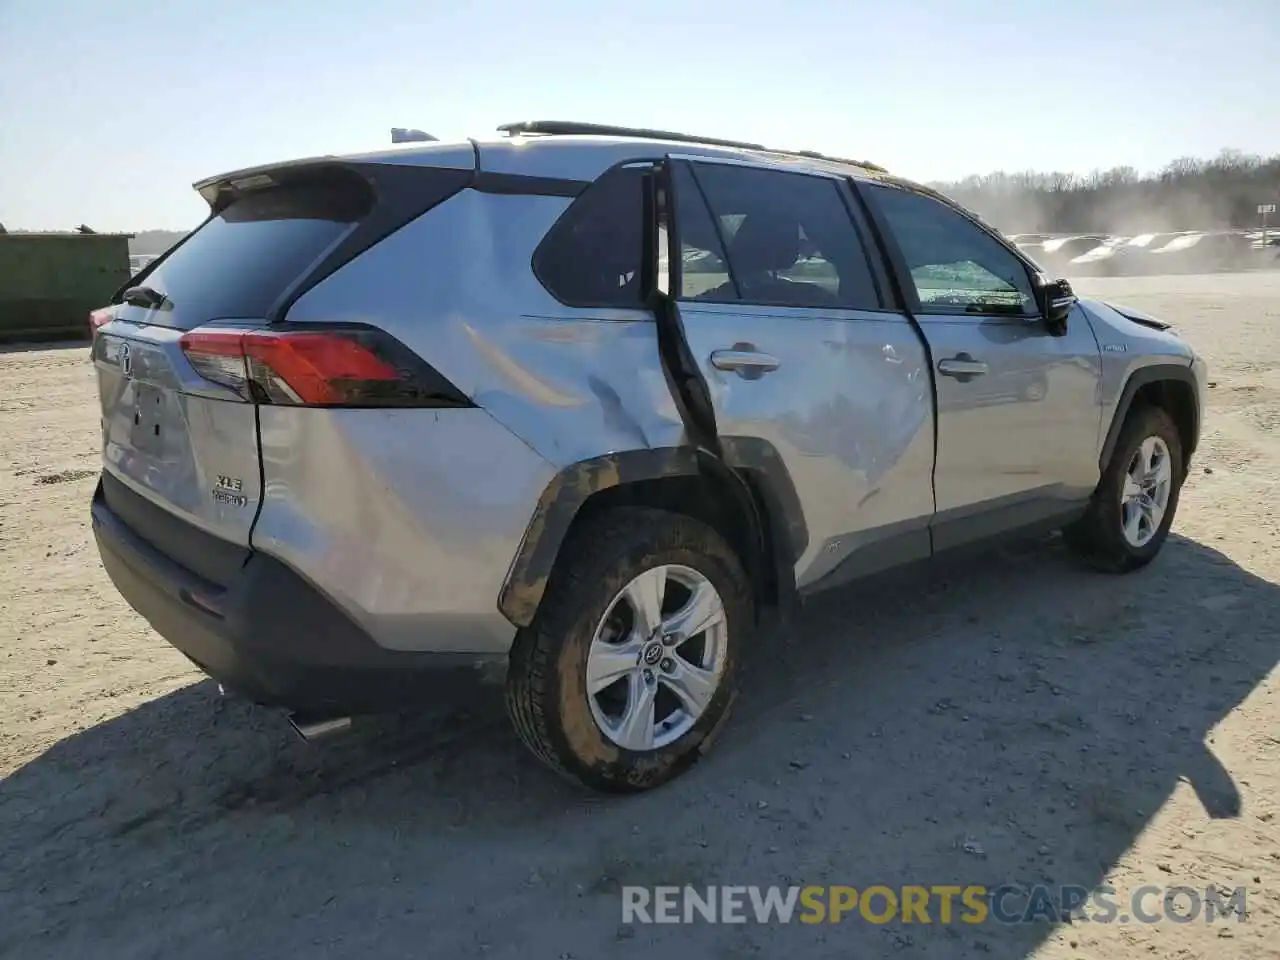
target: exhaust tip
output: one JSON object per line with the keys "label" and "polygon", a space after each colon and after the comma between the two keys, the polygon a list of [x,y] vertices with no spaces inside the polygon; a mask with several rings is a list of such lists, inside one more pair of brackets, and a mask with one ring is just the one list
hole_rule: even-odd
{"label": "exhaust tip", "polygon": [[348,716],[316,718],[303,716],[296,714],[290,714],[288,720],[292,728],[303,741],[312,742],[332,736],[350,730],[353,720]]}

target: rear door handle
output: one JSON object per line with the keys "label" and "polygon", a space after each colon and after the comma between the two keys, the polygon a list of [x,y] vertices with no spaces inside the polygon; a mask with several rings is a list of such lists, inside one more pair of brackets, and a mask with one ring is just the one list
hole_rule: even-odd
{"label": "rear door handle", "polygon": [[780,365],[778,358],[768,354],[752,350],[728,349],[713,351],[710,355],[710,361],[715,368],[724,371],[736,372],[745,378],[755,378],[777,369]]}
{"label": "rear door handle", "polygon": [[985,375],[988,371],[988,365],[984,362],[976,360],[965,351],[956,356],[938,361],[937,368],[940,373],[963,381],[978,376]]}

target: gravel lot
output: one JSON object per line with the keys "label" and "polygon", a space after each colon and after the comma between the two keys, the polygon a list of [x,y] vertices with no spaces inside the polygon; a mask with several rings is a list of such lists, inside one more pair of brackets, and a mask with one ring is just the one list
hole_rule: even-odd
{"label": "gravel lot", "polygon": [[[312,746],[297,741],[277,714],[219,699],[214,689],[122,603],[101,571],[86,520],[98,460],[96,399],[84,347],[0,352],[0,955],[18,957],[650,957],[733,957],[1262,958],[1280,954],[1280,274],[1091,280],[1080,287],[1173,320],[1210,360],[1214,384],[1206,431],[1167,550],[1148,571],[1118,580],[1080,570],[1051,539],[937,565],[927,574],[896,575],[818,600],[790,635],[760,637],[733,720],[713,755],[673,786],[622,801],[584,795],[526,758],[495,703],[479,704],[469,715],[369,722],[347,737]],[[1145,884],[1247,887],[1247,922],[983,926],[910,924],[622,926],[619,884],[1113,884],[1122,899]]]}

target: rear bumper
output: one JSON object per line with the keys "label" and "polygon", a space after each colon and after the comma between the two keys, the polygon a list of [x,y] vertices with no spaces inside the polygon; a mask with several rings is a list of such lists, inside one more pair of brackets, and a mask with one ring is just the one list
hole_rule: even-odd
{"label": "rear bumper", "polygon": [[92,505],[92,524],[103,566],[121,595],[165,639],[226,688],[253,701],[311,713],[374,713],[433,707],[474,697],[505,670],[506,656],[391,651],[380,646],[328,598],[279,561],[255,551],[224,585],[215,583],[178,564],[132,530],[107,504],[100,483]]}

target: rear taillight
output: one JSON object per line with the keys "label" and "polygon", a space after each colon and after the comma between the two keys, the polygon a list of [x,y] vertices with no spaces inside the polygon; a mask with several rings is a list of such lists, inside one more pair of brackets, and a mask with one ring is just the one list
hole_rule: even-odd
{"label": "rear taillight", "polygon": [[410,407],[471,406],[469,399],[400,341],[375,328],[352,326],[317,327],[309,324],[306,328],[274,328],[264,331],[238,331],[227,329],[197,329],[181,337],[181,348],[194,370],[207,380],[229,387],[247,399],[260,403],[303,406]]}
{"label": "rear taillight", "polygon": [[95,337],[99,329],[114,319],[114,307],[104,307],[92,311],[88,314],[90,338]]}

